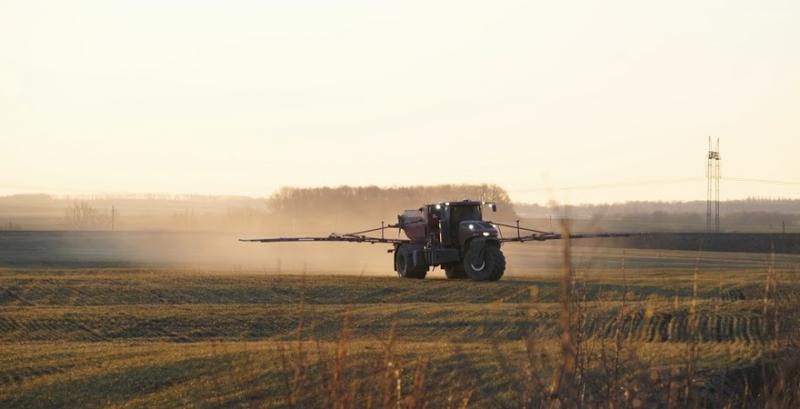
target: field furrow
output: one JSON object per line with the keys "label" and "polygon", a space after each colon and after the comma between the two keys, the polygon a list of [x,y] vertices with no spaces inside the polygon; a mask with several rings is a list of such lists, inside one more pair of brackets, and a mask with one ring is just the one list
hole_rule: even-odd
{"label": "field furrow", "polygon": [[[467,280],[447,281],[433,276],[425,280],[403,280],[392,277],[360,277],[190,271],[159,269],[68,269],[0,270],[0,407],[240,407],[245,406],[286,407],[287,381],[295,369],[300,344],[312,379],[300,401],[316,408],[317,398],[331,392],[328,382],[338,358],[348,362],[343,368],[355,386],[378,398],[374,383],[385,376],[386,345],[392,329],[397,350],[392,365],[398,365],[403,387],[412,388],[416,366],[425,363],[430,388],[437,390],[431,407],[446,406],[448,397],[469,395],[474,407],[504,406],[509,396],[524,396],[532,364],[545,383],[563,359],[564,311],[570,311],[569,329],[600,371],[617,347],[661,373],[683,372],[688,351],[697,351],[698,378],[703,382],[719,370],[745,370],[761,358],[766,346],[792,328],[786,315],[800,293],[800,280],[794,280],[794,271],[783,269],[765,301],[766,268],[763,259],[746,261],[746,256],[706,256],[698,267],[693,254],[680,254],[667,265],[658,264],[667,256],[638,251],[627,256],[624,276],[613,254],[597,262],[579,262],[571,300],[562,303],[562,281],[548,273],[536,278],[508,276],[498,283],[475,283]],[[744,260],[747,267],[724,275],[720,268]],[[781,313],[777,332],[774,312]],[[348,352],[336,358],[343,345]]]}

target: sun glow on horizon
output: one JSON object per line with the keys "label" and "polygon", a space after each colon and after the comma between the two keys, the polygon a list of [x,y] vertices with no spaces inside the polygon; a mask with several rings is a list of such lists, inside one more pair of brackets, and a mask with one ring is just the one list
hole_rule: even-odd
{"label": "sun glow on horizon", "polygon": [[750,197],[798,197],[798,185],[754,182],[800,180],[800,162],[795,159],[800,124],[800,5],[795,2],[672,2],[658,5],[632,1],[606,2],[386,2],[305,0],[268,2],[40,1],[0,3],[0,175],[0,193],[42,192],[64,194],[151,192],[265,196],[282,186],[409,185],[455,183],[492,183],[506,188],[517,202],[618,202],[628,200],[704,200],[704,156],[708,134],[722,139],[723,200]]}

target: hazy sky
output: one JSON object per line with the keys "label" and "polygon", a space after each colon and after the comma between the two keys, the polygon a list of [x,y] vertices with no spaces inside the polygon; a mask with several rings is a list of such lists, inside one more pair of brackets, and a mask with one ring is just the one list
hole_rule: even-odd
{"label": "hazy sky", "polygon": [[[705,199],[705,153],[708,135],[722,138],[723,177],[800,181],[800,1],[637,1],[615,2],[527,1],[161,1],[0,1],[0,193],[41,191],[61,194],[84,193],[166,192],[264,195],[281,186],[496,183],[507,188],[515,200],[586,202]],[[722,199],[752,196],[800,197],[800,186],[723,181]],[[538,189],[696,178],[696,180],[663,184],[546,192]]]}

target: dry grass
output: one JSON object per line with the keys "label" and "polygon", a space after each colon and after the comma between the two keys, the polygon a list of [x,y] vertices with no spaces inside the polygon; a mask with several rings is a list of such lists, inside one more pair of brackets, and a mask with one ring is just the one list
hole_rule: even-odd
{"label": "dry grass", "polygon": [[[708,407],[796,407],[799,401],[800,358],[794,340],[798,334],[797,267],[769,259],[750,260],[744,270],[721,270],[727,254],[695,254],[686,270],[662,271],[653,260],[670,258],[670,254],[635,251],[618,256],[616,268],[606,263],[601,268],[572,257],[566,242],[559,275],[485,283],[436,280],[416,281],[381,278],[246,274],[238,275],[156,270],[0,270],[0,407],[224,407],[431,408],[500,407],[547,408]],[[762,270],[751,267],[760,261]]]}

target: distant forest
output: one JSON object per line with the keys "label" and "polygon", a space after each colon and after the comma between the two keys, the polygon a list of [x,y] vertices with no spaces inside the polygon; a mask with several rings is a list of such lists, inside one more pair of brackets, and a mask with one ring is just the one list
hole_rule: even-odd
{"label": "distant forest", "polygon": [[[534,218],[550,216],[555,208],[568,213],[574,217],[585,218],[597,215],[648,214],[660,212],[673,214],[680,213],[706,213],[706,201],[671,202],[651,201],[633,201],[617,204],[590,204],[558,206],[523,203],[515,203],[515,210],[524,217]],[[800,214],[800,200],[794,199],[770,199],[751,198],[743,200],[721,201],[720,211],[722,215],[735,213],[750,212],[757,212],[791,214]]]}
{"label": "distant forest", "polygon": [[[0,230],[144,230],[207,230],[290,234],[344,232],[377,226],[380,222],[395,223],[397,213],[428,203],[466,198],[497,201],[498,213],[486,213],[486,219],[510,222],[519,219],[531,226],[548,230],[558,230],[560,218],[572,219],[574,230],[657,231],[704,231],[706,227],[706,205],[704,201],[680,202],[634,202],[611,204],[567,206],[513,203],[505,189],[495,185],[439,185],[391,187],[282,188],[268,197],[181,195],[148,195],[57,197],[43,194],[0,196]],[[800,232],[800,200],[754,199],[721,202],[721,227],[723,231],[777,232]]]}
{"label": "distant forest", "polygon": [[284,188],[273,194],[268,201],[268,209],[284,223],[301,223],[313,228],[321,228],[332,223],[340,224],[368,226],[378,224],[382,221],[394,224],[397,220],[397,215],[406,209],[416,209],[425,204],[466,199],[497,202],[498,214],[485,214],[486,218],[501,218],[507,220],[516,218],[509,195],[504,189],[495,185],[438,185],[436,186],[415,186],[382,188],[373,186],[365,187],[310,188],[306,189]]}
{"label": "distant forest", "polygon": [[[634,201],[617,204],[589,204],[564,206],[515,203],[515,210],[522,217],[541,228],[549,228],[552,224],[551,219],[567,218],[575,220],[575,229],[580,230],[652,231],[690,232],[706,230],[706,215],[707,203],[703,201],[675,202]],[[736,232],[800,232],[800,200],[786,199],[753,199],[720,201],[720,221],[721,231]]]}
{"label": "distant forest", "polygon": [[0,230],[172,230],[208,230],[287,233],[316,233],[345,232],[378,226],[383,220],[387,224],[395,223],[399,213],[406,209],[415,209],[424,204],[468,198],[476,200],[494,200],[498,205],[498,213],[492,215],[509,220],[517,217],[507,192],[497,185],[440,185],[381,188],[372,186],[365,187],[307,188],[282,188],[266,198],[189,195],[174,196],[160,195],[78,197],[57,197],[41,194],[0,197]]}

